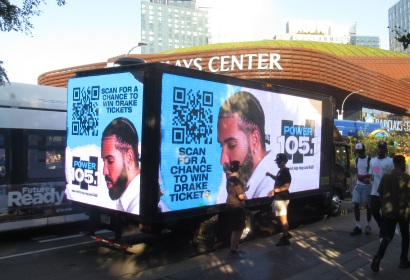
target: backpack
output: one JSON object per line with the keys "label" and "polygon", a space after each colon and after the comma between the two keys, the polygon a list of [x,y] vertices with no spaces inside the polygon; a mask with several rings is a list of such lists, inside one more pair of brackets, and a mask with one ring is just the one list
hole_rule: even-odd
{"label": "backpack", "polygon": [[[369,156],[367,156],[367,173],[369,173],[370,163],[371,157]],[[358,162],[358,158],[360,157],[356,157],[355,160],[355,166],[357,170]]]}

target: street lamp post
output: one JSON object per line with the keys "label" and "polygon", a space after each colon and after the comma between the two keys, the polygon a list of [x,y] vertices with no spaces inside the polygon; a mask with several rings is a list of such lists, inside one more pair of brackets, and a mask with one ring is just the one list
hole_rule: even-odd
{"label": "street lamp post", "polygon": [[341,120],[343,120],[343,116],[344,112],[343,107],[344,109],[344,104],[347,98],[353,94],[358,93],[360,93],[364,91],[362,90],[358,90],[360,91],[356,91],[351,93],[347,95],[342,104],[341,110],[341,114],[340,115],[338,109],[337,111],[338,115],[338,119]]}
{"label": "street lamp post", "polygon": [[120,66],[129,65],[138,64],[142,63],[146,63],[146,61],[140,58],[132,57],[128,57],[131,51],[138,47],[144,46],[148,45],[144,42],[139,42],[137,46],[135,46],[129,50],[125,57],[121,57],[117,59],[114,63],[114,65],[122,65]]}
{"label": "street lamp post", "polygon": [[138,47],[142,46],[146,46],[147,44],[144,42],[139,42],[137,46],[135,46],[131,49],[129,51],[126,56],[127,58],[128,56],[129,55],[131,51]]}

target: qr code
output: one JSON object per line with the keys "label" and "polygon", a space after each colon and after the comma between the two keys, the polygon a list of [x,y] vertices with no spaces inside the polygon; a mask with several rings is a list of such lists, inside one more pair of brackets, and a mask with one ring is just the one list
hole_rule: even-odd
{"label": "qr code", "polygon": [[100,90],[99,86],[92,86],[94,87],[82,88],[73,88],[73,98],[72,131],[72,135],[77,135],[98,136],[99,110],[98,106],[99,94]]}
{"label": "qr code", "polygon": [[189,89],[174,87],[173,98],[173,133],[172,137],[173,143],[180,144],[212,144],[212,124],[213,118],[212,114],[213,100],[213,93],[205,91],[194,91],[193,89]]}

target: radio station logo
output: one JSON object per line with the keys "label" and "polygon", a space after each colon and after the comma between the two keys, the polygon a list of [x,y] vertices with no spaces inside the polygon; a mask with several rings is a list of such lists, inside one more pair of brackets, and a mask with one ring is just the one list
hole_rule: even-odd
{"label": "radio station logo", "polygon": [[95,186],[100,185],[100,173],[98,170],[98,157],[90,156],[88,161],[81,160],[81,157],[73,157],[73,165],[71,169],[70,169],[72,174],[71,178],[73,178],[72,183],[74,185],[79,185],[81,189],[88,190],[88,185]]}
{"label": "radio station logo", "polygon": [[280,153],[285,153],[290,161],[291,159],[294,164],[303,164],[304,156],[312,156],[317,153],[318,145],[318,137],[315,137],[315,120],[306,120],[304,125],[295,125],[292,120],[282,120],[281,129],[281,135],[277,139],[277,143],[281,144],[280,145]]}

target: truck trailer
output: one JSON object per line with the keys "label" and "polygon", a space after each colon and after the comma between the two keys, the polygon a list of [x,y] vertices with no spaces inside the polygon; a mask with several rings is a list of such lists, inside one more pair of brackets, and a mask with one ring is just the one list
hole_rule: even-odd
{"label": "truck trailer", "polygon": [[346,197],[349,175],[349,159],[348,146],[341,141],[334,141],[338,131],[334,127],[334,101],[332,97],[276,85],[241,79],[158,63],[147,63],[78,72],[76,77],[69,80],[67,104],[66,195],[68,199],[83,206],[90,219],[89,235],[94,236],[95,228],[102,227],[115,231],[115,244],[121,245],[121,235],[125,224],[136,223],[144,232],[158,232],[166,228],[176,228],[189,225],[197,229],[199,239],[211,241],[215,239],[217,224],[226,218],[226,180],[231,175],[227,168],[232,160],[239,160],[242,166],[240,177],[246,188],[247,232],[252,230],[251,213],[270,209],[272,200],[267,193],[274,188],[274,181],[266,173],[276,174],[279,170],[274,161],[276,154],[285,152],[292,179],[290,189],[291,205],[303,206],[309,205],[336,215],[340,209],[341,199]]}

